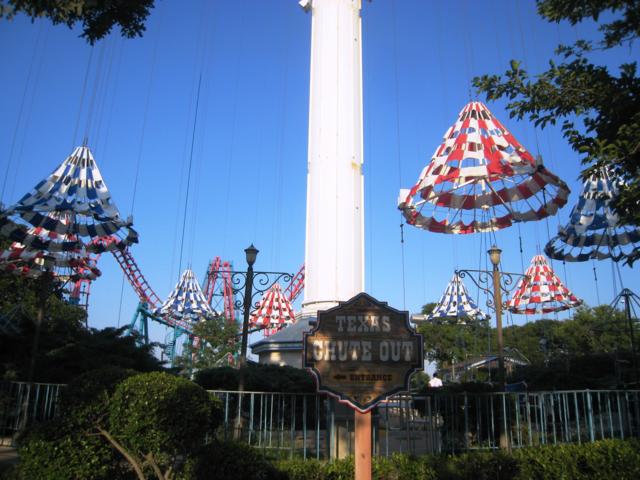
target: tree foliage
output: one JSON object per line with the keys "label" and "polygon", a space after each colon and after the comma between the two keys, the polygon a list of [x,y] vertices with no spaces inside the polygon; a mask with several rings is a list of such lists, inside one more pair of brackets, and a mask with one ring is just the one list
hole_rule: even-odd
{"label": "tree foliage", "polygon": [[124,477],[129,469],[123,465],[120,454],[99,435],[95,434],[96,426],[106,426],[110,398],[118,383],[137,372],[110,367],[89,372],[74,379],[63,391],[60,402],[58,417],[51,421],[35,426],[19,442],[20,465],[19,472],[22,478],[77,478],[101,480]]}
{"label": "tree foliage", "polygon": [[91,44],[109,34],[113,26],[119,26],[123,36],[131,38],[142,35],[145,29],[144,22],[154,5],[154,0],[110,0],[106,1],[86,0],[0,0],[0,18],[5,17],[10,19],[18,13],[27,14],[32,20],[43,17],[49,18],[54,24],[66,24],[70,29],[79,22],[82,26],[83,32],[81,36]]}
{"label": "tree foliage", "polygon": [[586,307],[578,308],[572,318],[562,321],[544,319],[518,326],[510,326],[504,329],[505,344],[518,349],[534,364],[543,364],[555,359],[604,353],[613,355],[617,352],[630,350],[629,337],[624,314],[605,305],[592,308]]}
{"label": "tree foliage", "polygon": [[[615,178],[625,183],[613,205],[623,224],[640,225],[640,149],[638,134],[640,130],[640,80],[637,75],[637,61],[620,65],[617,74],[612,74],[606,66],[594,64],[588,57],[596,50],[605,50],[630,45],[640,34],[640,0],[537,0],[538,13],[549,21],[558,23],[564,20],[574,24],[590,19],[600,23],[601,39],[597,42],[578,40],[572,45],[559,45],[556,51],[556,59],[549,60],[549,69],[534,76],[524,69],[521,62],[512,59],[509,69],[502,75],[485,75],[474,78],[474,86],[490,100],[504,98],[508,100],[507,108],[511,116],[520,119],[527,118],[542,128],[559,122],[564,136],[586,167],[582,175],[587,176],[597,168],[607,167]],[[638,255],[629,259],[630,264],[637,259]],[[602,22],[602,17],[614,19]]]}
{"label": "tree foliage", "polygon": [[[503,330],[505,349],[515,349],[527,358],[532,364],[542,366],[554,361],[589,355],[604,354],[611,356],[630,351],[630,341],[627,321],[624,313],[604,304],[593,308],[584,306],[577,309],[572,318],[563,321],[547,319],[542,319],[527,322],[521,325],[507,325]],[[424,323],[418,327],[424,338],[427,359],[436,362],[441,366],[473,357],[497,352],[495,328],[490,328],[485,324],[462,325],[444,322],[445,323]],[[638,335],[638,326],[635,322],[636,336]]]}
{"label": "tree foliage", "polygon": [[84,478],[97,480],[119,478],[156,478],[160,480],[179,478],[174,475],[193,459],[198,459],[207,434],[212,434],[222,418],[220,401],[212,398],[201,388],[186,379],[156,372],[136,375],[133,371],[110,368],[90,372],[78,378],[68,386],[62,398],[59,417],[37,426],[20,441],[19,452],[21,461],[19,467],[20,478]]}
{"label": "tree foliage", "polygon": [[[125,334],[125,328],[90,329],[85,327],[86,313],[83,309],[66,303],[60,296],[60,292],[54,292],[47,298],[35,370],[35,381],[57,383],[66,383],[84,372],[108,365],[145,372],[162,369],[162,363],[151,354],[155,345],[138,346],[134,337]],[[0,345],[0,378],[12,380],[26,380],[33,341],[37,304],[37,286],[35,282],[11,275],[0,275]]]}
{"label": "tree foliage", "polygon": [[242,367],[243,371],[229,367],[213,368],[201,370],[196,373],[194,381],[207,390],[237,390],[240,374],[244,376],[246,390],[270,392],[312,393],[316,390],[313,378],[307,371],[287,366],[251,364]]}
{"label": "tree foliage", "polygon": [[[151,465],[159,478],[158,469],[163,472],[170,472],[176,469],[177,463],[199,449],[205,442],[206,435],[214,430],[222,416],[213,413],[220,408],[220,404],[212,399],[206,391],[194,383],[186,379],[158,372],[138,375],[125,380],[117,386],[109,406],[109,434],[142,465],[145,461]],[[165,479],[170,477],[169,473],[164,473]]]}
{"label": "tree foliage", "polygon": [[181,355],[174,360],[175,367],[188,371],[219,367],[228,364],[228,358],[237,354],[240,346],[238,339],[238,325],[234,323],[228,323],[224,317],[217,317],[197,323],[193,329],[193,333],[198,340],[186,345]]}
{"label": "tree foliage", "polygon": [[423,305],[421,310],[421,314],[426,315],[427,315],[431,314],[434,310],[436,308],[437,304],[436,302],[430,302]]}
{"label": "tree foliage", "polygon": [[437,323],[425,322],[419,326],[418,331],[423,335],[425,346],[424,350],[426,357],[429,361],[436,362],[440,365],[463,361],[467,357],[486,354],[488,350],[488,342],[492,334],[482,322],[470,325],[463,325],[450,322]]}

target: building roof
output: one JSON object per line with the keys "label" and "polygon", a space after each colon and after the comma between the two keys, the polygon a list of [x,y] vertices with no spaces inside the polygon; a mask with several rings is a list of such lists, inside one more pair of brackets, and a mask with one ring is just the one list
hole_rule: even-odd
{"label": "building roof", "polygon": [[305,317],[286,327],[274,334],[250,345],[253,354],[257,354],[269,351],[295,351],[297,350],[302,351],[303,347],[303,333],[309,331],[315,326],[316,317]]}

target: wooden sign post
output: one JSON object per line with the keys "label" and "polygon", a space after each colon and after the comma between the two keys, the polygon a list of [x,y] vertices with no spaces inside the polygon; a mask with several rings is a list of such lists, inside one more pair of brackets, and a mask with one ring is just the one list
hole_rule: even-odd
{"label": "wooden sign post", "polygon": [[364,413],[355,410],[355,480],[371,480],[372,476],[372,418],[371,411]]}
{"label": "wooden sign post", "polygon": [[315,376],[318,392],[330,394],[356,411],[356,453],[355,464],[357,480],[371,479],[371,410],[381,401],[396,393],[408,390],[410,376],[415,371],[423,369],[423,339],[410,326],[408,312],[397,310],[363,292],[331,309],[318,312],[316,328],[304,335],[304,366]]}

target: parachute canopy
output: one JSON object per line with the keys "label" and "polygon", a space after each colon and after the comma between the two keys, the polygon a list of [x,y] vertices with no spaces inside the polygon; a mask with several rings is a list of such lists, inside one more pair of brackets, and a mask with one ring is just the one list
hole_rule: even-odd
{"label": "parachute canopy", "polygon": [[611,207],[611,202],[618,194],[618,186],[610,177],[606,169],[602,169],[585,180],[582,192],[577,203],[573,208],[568,224],[563,227],[559,228],[558,235],[551,239],[545,247],[545,253],[551,258],[559,260],[574,262],[580,262],[592,259],[600,260],[610,258],[616,262],[627,258],[632,254],[640,249],[640,227],[620,225],[618,216]]}
{"label": "parachute canopy", "polygon": [[[122,220],[90,150],[86,145],[76,148],[70,156],[44,180],[39,183],[15,205],[0,213],[0,234],[27,247],[50,252],[71,251],[99,253],[106,250],[121,249],[138,241],[138,235],[132,227],[132,220]],[[42,236],[30,227],[41,228],[51,233],[46,236]],[[102,238],[106,241],[95,241]]]}
{"label": "parachute canopy", "polygon": [[465,286],[457,273],[455,273],[433,311],[427,318],[432,321],[445,320],[453,320],[459,323],[464,324],[474,320],[486,320],[490,317],[478,308],[478,307],[469,296]]}
{"label": "parachute canopy", "polygon": [[519,314],[531,314],[556,312],[576,307],[583,303],[561,282],[547,262],[546,258],[540,254],[533,257],[529,267],[525,273],[525,277],[520,280],[512,297],[506,304],[508,311]]}
{"label": "parachute canopy", "polygon": [[409,224],[432,232],[462,234],[499,230],[510,226],[514,223],[539,220],[556,213],[567,201],[569,190],[566,184],[537,161],[492,114],[482,102],[470,102],[462,110],[456,123],[448,129],[441,144],[436,150],[430,162],[423,170],[417,183],[409,190],[404,189],[400,191],[398,206]]}
{"label": "parachute canopy", "polygon": [[275,283],[272,287],[267,290],[263,296],[257,307],[251,314],[249,322],[253,326],[259,328],[280,329],[295,322],[295,315],[293,309],[289,300],[285,297],[279,284]]}
{"label": "parachute canopy", "polygon": [[154,313],[160,316],[166,316],[176,319],[195,322],[215,316],[215,312],[208,303],[194,274],[191,269],[186,269],[182,274],[176,286],[167,299]]}
{"label": "parachute canopy", "polygon": [[[51,272],[59,280],[95,280],[101,273],[97,266],[97,254],[82,253],[79,249],[71,250],[50,252],[25,245],[19,242],[13,242],[8,249],[0,253],[0,270],[29,278],[36,278],[45,272]],[[76,244],[76,238],[72,235],[61,235],[40,227],[29,227],[28,234],[31,238],[38,239],[31,244],[51,242],[57,242],[63,244]],[[53,221],[66,222],[56,213],[48,213],[47,215]]]}

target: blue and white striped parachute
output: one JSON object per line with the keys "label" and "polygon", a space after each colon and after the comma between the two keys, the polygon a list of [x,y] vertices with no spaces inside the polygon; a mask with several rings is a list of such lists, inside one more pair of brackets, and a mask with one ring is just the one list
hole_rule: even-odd
{"label": "blue and white striped parachute", "polygon": [[167,299],[154,313],[161,316],[167,316],[176,319],[195,322],[215,316],[215,312],[209,304],[192,270],[187,268],[182,274],[180,279],[176,286]]}
{"label": "blue and white striped parachute", "polygon": [[465,324],[471,321],[486,320],[490,317],[478,307],[469,296],[467,290],[458,274],[454,273],[442,296],[438,302],[432,313],[428,315],[428,320],[433,321],[443,321],[441,320],[455,321],[456,323]]}
{"label": "blue and white striped parachute", "polygon": [[[132,219],[122,220],[90,150],[86,145],[76,148],[48,177],[39,183],[16,204],[5,210],[0,208],[0,235],[31,248],[52,252],[71,251],[98,253],[109,250],[122,249],[138,241],[138,234],[132,227]],[[33,228],[46,230],[51,233],[46,237],[33,233]]]}
{"label": "blue and white striped parachute", "polygon": [[606,169],[602,169],[591,175],[584,183],[582,193],[572,211],[567,225],[559,229],[558,234],[549,241],[545,247],[545,254],[553,259],[574,262],[582,262],[592,259],[601,260],[609,258],[617,262],[627,258],[632,254],[640,249],[640,228],[635,226],[620,225],[618,216],[611,207],[611,201],[618,195],[619,185],[611,179]]}

